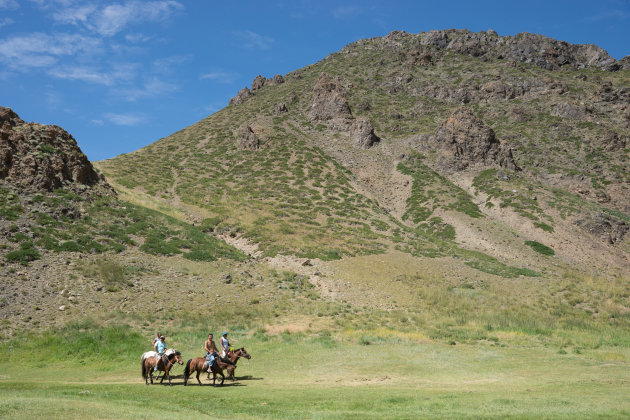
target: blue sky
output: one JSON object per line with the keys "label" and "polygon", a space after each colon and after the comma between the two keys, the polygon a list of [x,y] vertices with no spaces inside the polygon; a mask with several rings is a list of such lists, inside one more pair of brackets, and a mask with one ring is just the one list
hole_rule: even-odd
{"label": "blue sky", "polygon": [[194,123],[227,105],[230,98],[258,74],[268,77],[289,72],[315,62],[359,39],[385,35],[394,29],[415,33],[434,29],[465,28],[475,32],[494,28],[500,35],[513,35],[520,32],[535,32],[572,43],[594,43],[606,49],[616,60],[630,54],[630,0],[570,1],[370,1],[293,0],[289,1],[195,1],[171,0],[106,2],[95,0],[0,0],[0,106],[12,107],[24,120],[60,125],[71,133],[91,160],[104,159],[132,151]]}

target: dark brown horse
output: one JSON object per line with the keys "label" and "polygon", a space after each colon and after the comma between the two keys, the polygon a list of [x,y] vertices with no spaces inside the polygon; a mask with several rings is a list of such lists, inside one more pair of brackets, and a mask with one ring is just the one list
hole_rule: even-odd
{"label": "dark brown horse", "polygon": [[[200,386],[202,384],[199,378],[201,373],[206,371],[205,365],[206,361],[205,357],[197,357],[189,360],[186,364],[184,375],[184,385],[187,385],[188,380],[192,373],[196,371],[196,378]],[[211,368],[211,372],[213,373],[213,387],[215,384],[217,374],[221,375],[221,380],[220,385],[223,385],[226,376],[223,374],[223,370],[229,367],[234,367],[228,362],[223,362],[220,358],[216,358],[214,363]],[[208,371],[208,379],[210,374]]]}
{"label": "dark brown horse", "polygon": [[226,358],[231,361],[234,365],[229,365],[227,368],[228,379],[232,379],[232,381],[235,381],[234,370],[235,372],[236,364],[240,357],[243,357],[249,360],[251,357],[243,347],[238,349],[228,351]]}
{"label": "dark brown horse", "polygon": [[[178,363],[183,366],[183,361],[180,352],[174,349],[168,349],[164,352],[164,356],[160,358],[156,361],[155,357],[148,357],[142,360],[142,376],[145,380],[146,385],[149,385],[149,378],[152,385],[153,383],[153,374],[157,362],[158,371],[163,371],[165,372],[160,381],[160,385],[163,383],[164,377],[168,377],[169,385],[172,386],[170,371],[174,364]],[[166,358],[166,364],[164,361]]]}

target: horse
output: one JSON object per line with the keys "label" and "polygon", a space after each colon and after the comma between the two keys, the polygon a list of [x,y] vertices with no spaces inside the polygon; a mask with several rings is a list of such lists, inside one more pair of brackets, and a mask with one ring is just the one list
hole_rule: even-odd
{"label": "horse", "polygon": [[[164,353],[164,357],[160,357],[157,363],[155,357],[147,357],[143,359],[141,364],[142,370],[142,376],[145,380],[146,385],[149,385],[148,381],[150,377],[151,384],[153,384],[153,373],[156,363],[158,367],[158,371],[163,371],[165,372],[160,381],[160,385],[163,383],[164,377],[168,377],[169,385],[172,386],[172,383],[170,375],[170,370],[176,362],[183,366],[183,361],[181,357],[181,353],[175,349],[167,349]],[[167,362],[165,366],[164,362],[164,358],[166,358]]]}
{"label": "horse", "polygon": [[[234,366],[228,366],[227,371],[228,375],[227,378],[235,381],[234,371],[235,371],[237,361],[241,356],[249,360],[251,357],[243,347],[235,350],[231,350],[227,352],[226,358],[232,362]],[[209,378],[209,373],[208,376]]]}
{"label": "horse", "polygon": [[[193,372],[196,372],[196,378],[200,386],[202,384],[199,378],[201,372],[206,371],[205,365],[206,361],[205,357],[197,357],[189,360],[186,364],[184,375],[184,385],[186,386],[189,378]],[[215,386],[216,378],[217,374],[221,375],[221,380],[220,385],[223,385],[225,378],[225,376],[222,371],[232,365],[228,361],[227,363],[223,361],[219,358],[216,358],[211,368],[211,372],[213,373],[213,386]],[[208,379],[210,374],[208,371]]]}

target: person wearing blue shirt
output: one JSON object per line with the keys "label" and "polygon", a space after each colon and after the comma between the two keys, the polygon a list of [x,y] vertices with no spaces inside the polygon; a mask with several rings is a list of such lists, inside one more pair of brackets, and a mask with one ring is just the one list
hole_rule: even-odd
{"label": "person wearing blue shirt", "polygon": [[166,348],[165,338],[162,334],[162,336],[160,336],[160,340],[156,342],[154,347],[157,354],[156,357],[156,363],[154,368],[154,372],[158,370],[158,364],[161,357],[162,359],[165,350]]}

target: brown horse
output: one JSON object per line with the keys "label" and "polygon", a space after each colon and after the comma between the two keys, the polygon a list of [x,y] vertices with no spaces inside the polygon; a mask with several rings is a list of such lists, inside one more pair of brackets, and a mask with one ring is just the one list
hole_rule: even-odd
{"label": "brown horse", "polygon": [[240,357],[243,357],[249,360],[251,357],[243,347],[240,348],[232,351],[232,350],[228,351],[226,358],[232,362],[233,366],[231,365],[227,367],[227,371],[228,375],[227,378],[235,381],[234,373],[236,366],[236,364]]}
{"label": "brown horse", "polygon": [[[158,371],[163,371],[165,372],[160,381],[160,385],[163,383],[164,377],[168,377],[169,385],[172,386],[170,371],[174,364],[178,363],[183,366],[183,361],[180,352],[174,349],[169,349],[164,352],[164,356],[157,361],[154,357],[148,357],[142,361],[142,376],[145,380],[146,385],[150,385],[148,381],[150,377],[151,384],[153,384],[153,374],[157,362]],[[165,365],[164,359],[166,359],[166,363]]]}
{"label": "brown horse", "polygon": [[[196,378],[200,386],[202,384],[199,378],[201,372],[205,372],[207,368],[204,368],[206,361],[205,357],[197,357],[189,360],[186,364],[184,375],[184,385],[187,385],[188,380],[192,373],[196,371]],[[215,384],[217,374],[221,375],[221,380],[220,385],[223,385],[225,378],[225,376],[222,371],[232,365],[223,361],[219,358],[216,358],[211,368],[211,372],[213,373],[213,387]],[[209,371],[208,373],[208,380],[209,378]]]}

